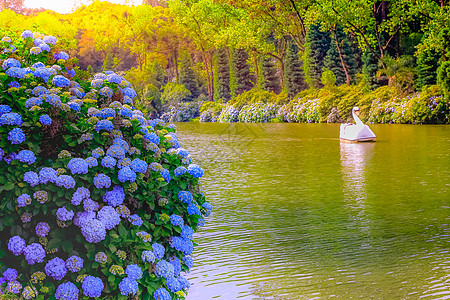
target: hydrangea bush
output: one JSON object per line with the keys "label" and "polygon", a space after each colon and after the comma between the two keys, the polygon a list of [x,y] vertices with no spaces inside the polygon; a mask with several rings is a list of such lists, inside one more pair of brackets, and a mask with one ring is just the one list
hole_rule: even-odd
{"label": "hydrangea bush", "polygon": [[433,96],[423,95],[420,93],[416,93],[411,96],[408,96],[404,98],[394,98],[387,101],[381,101],[377,99],[373,101],[370,109],[368,123],[382,123],[389,124],[393,123],[410,124],[444,123],[450,123],[450,102],[443,96]]}
{"label": "hydrangea bush", "polygon": [[167,125],[161,120],[148,120],[132,106],[136,93],[125,79],[112,72],[96,74],[90,83],[73,81],[74,71],[69,55],[57,48],[55,37],[25,31],[17,42],[5,37],[1,40],[0,65],[1,90],[0,119],[1,140],[0,145],[0,194],[0,292],[13,294],[22,299],[85,299],[89,298],[114,299],[183,299],[190,284],[182,274],[192,269],[193,233],[204,224],[204,218],[211,213],[212,207],[206,200],[199,184],[203,171],[198,165],[191,163],[191,155],[179,143],[174,124]]}
{"label": "hydrangea bush", "polygon": [[202,103],[196,102],[182,102],[177,107],[173,106],[170,107],[169,111],[161,115],[161,119],[166,122],[187,122],[199,116],[199,110]]}
{"label": "hydrangea bush", "polygon": [[278,108],[277,104],[269,103],[263,103],[259,102],[257,103],[251,103],[253,104],[243,106],[240,112],[238,117],[240,122],[253,123],[265,123],[276,117],[276,115]]}

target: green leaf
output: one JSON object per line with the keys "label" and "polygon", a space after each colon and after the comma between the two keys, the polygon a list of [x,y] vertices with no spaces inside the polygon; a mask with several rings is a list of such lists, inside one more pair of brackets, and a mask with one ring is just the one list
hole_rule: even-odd
{"label": "green leaf", "polygon": [[9,182],[3,186],[3,189],[9,191],[13,189],[15,185],[13,182]]}

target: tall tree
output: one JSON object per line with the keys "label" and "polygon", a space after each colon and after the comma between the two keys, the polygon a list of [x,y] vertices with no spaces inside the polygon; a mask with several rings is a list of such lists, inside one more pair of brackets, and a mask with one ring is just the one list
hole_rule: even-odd
{"label": "tall tree", "polygon": [[247,61],[249,57],[247,52],[243,49],[238,49],[234,51],[233,65],[235,80],[235,88],[234,95],[238,95],[253,88],[253,84],[250,79],[250,67]]}
{"label": "tall tree", "polygon": [[23,12],[24,8],[24,0],[1,0],[0,3],[1,4],[0,7],[5,10],[8,9],[20,14]]}
{"label": "tall tree", "polygon": [[319,88],[323,86],[321,82],[322,71],[324,64],[324,60],[329,49],[331,40],[328,32],[320,31],[320,24],[313,24],[307,34],[306,39],[306,45],[307,49],[305,51],[305,69],[307,69],[307,74],[306,78],[311,88]]}
{"label": "tall tree", "polygon": [[192,100],[196,99],[199,95],[199,89],[198,84],[194,70],[191,68],[193,67],[191,58],[189,54],[185,52],[181,59],[180,70],[180,83],[184,85],[190,92],[191,95],[189,96],[187,100]]}
{"label": "tall tree", "polygon": [[417,76],[418,74],[417,83],[417,87],[420,89],[426,85],[436,84],[437,78],[437,73],[439,57],[440,56],[437,51],[433,50],[425,50],[420,52],[417,60]]}
{"label": "tall tree", "polygon": [[291,43],[288,48],[286,58],[285,69],[285,84],[288,95],[291,99],[301,91],[307,89],[307,85],[305,81],[303,69],[303,64],[298,55],[298,48],[295,44]]}
{"label": "tall tree", "polygon": [[217,50],[217,86],[216,90],[217,94],[217,98],[225,101],[229,101],[231,97],[230,86],[230,66],[229,61],[228,52],[226,48],[221,49]]}
{"label": "tall tree", "polygon": [[267,91],[271,91],[277,94],[279,94],[282,90],[280,79],[279,75],[278,75],[276,66],[272,57],[264,57],[261,61],[261,69],[263,80],[263,89]]}

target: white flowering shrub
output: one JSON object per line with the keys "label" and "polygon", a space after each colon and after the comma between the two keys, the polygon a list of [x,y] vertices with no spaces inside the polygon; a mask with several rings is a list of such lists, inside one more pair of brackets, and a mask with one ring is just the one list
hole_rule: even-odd
{"label": "white flowering shrub", "polygon": [[192,267],[193,233],[204,224],[204,217],[211,213],[212,207],[206,200],[198,183],[203,171],[198,165],[192,164],[190,153],[179,144],[174,125],[167,125],[161,120],[148,120],[132,105],[136,94],[127,81],[113,72],[97,73],[90,82],[75,82],[72,61],[65,52],[55,50],[56,38],[26,31],[17,42],[5,36],[0,43],[1,86],[0,103],[0,197],[0,293],[14,295],[21,299],[85,299],[89,298],[110,299],[184,299],[190,283],[181,275]]}

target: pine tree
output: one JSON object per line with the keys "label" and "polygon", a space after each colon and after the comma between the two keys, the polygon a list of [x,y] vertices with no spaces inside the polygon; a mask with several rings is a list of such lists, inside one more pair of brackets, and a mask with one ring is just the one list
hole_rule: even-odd
{"label": "pine tree", "polygon": [[224,48],[217,50],[217,77],[216,75],[217,81],[216,92],[218,98],[224,100],[225,102],[229,101],[231,97],[230,86],[230,68],[227,50]]}
{"label": "pine tree", "polygon": [[289,97],[292,98],[296,95],[301,91],[307,89],[307,85],[305,81],[305,78],[303,70],[303,65],[302,61],[298,58],[298,49],[294,43],[290,43],[287,50],[285,61],[285,84],[287,92]]}
{"label": "pine tree", "polygon": [[263,81],[263,89],[267,91],[271,91],[277,94],[278,94],[282,91],[280,79],[277,73],[277,69],[275,64],[272,58],[270,57],[265,57],[261,59],[261,70]]}
{"label": "pine tree", "polygon": [[349,77],[349,84],[355,82],[355,76],[359,71],[360,63],[359,52],[352,41],[343,31],[340,27],[337,27],[335,31],[331,35],[330,47],[324,61],[324,67],[335,73],[336,79],[336,85],[338,86],[347,83],[347,73]]}
{"label": "pine tree", "polygon": [[199,95],[199,89],[198,84],[194,70],[192,68],[192,61],[190,55],[186,53],[181,59],[180,66],[180,83],[184,85],[190,92],[191,94],[187,100],[190,101],[197,98]]}
{"label": "pine tree", "polygon": [[424,85],[429,85],[436,84],[437,76],[438,61],[440,55],[434,50],[425,50],[420,53],[417,60],[417,74],[418,76],[416,84],[420,91]]}
{"label": "pine tree", "polygon": [[250,71],[250,67],[247,61],[249,57],[247,52],[243,49],[239,49],[234,52],[233,67],[234,71],[235,81],[235,88],[234,95],[238,95],[253,88],[253,84],[251,81]]}
{"label": "pine tree", "polygon": [[374,54],[368,49],[366,49],[362,56],[362,60],[363,64],[362,72],[367,86],[372,90],[377,88],[378,86],[378,80],[376,76],[378,69],[378,62]]}
{"label": "pine tree", "polygon": [[309,75],[308,81],[313,88],[319,88],[323,86],[321,83],[322,70],[324,65],[324,59],[330,47],[330,34],[327,32],[322,32],[320,29],[320,25],[316,24],[311,26],[306,36],[306,41],[308,50],[307,57],[305,61],[305,68],[309,69],[306,73]]}
{"label": "pine tree", "polygon": [[92,65],[88,65],[86,69],[86,70],[90,75],[94,75],[94,71]]}
{"label": "pine tree", "polygon": [[112,53],[107,53],[107,54],[104,60],[103,65],[103,71],[113,70],[115,64],[114,63],[114,57]]}

